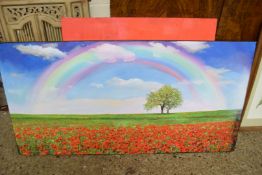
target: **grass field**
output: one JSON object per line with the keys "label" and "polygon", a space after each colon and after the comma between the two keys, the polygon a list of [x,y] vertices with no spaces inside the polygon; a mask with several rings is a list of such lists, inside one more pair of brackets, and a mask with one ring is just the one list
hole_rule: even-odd
{"label": "grass field", "polygon": [[221,110],[219,111],[193,112],[182,113],[162,114],[116,114],[94,115],[44,115],[16,114],[12,114],[12,119],[14,127],[46,126],[53,127],[58,127],[76,126],[89,127],[91,128],[104,126],[117,127],[124,126],[124,127],[140,125],[140,126],[151,125],[157,125],[180,124],[185,124],[200,123],[209,122],[230,121],[234,121],[239,119],[240,115],[240,110]]}
{"label": "grass field", "polygon": [[16,138],[20,153],[24,155],[71,155],[94,154],[124,154],[159,153],[188,152],[207,152],[230,151],[235,141],[235,133],[240,115],[240,111],[236,110],[225,110],[221,111],[196,112],[186,113],[160,114],[130,114],[86,115],[40,115],[12,114],[12,119]]}

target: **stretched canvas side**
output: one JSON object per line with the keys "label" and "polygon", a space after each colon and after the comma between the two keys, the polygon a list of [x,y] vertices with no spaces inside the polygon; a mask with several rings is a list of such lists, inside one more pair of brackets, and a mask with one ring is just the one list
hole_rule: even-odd
{"label": "stretched canvas side", "polygon": [[239,124],[255,48],[255,42],[201,42],[167,41],[88,41],[84,42],[70,42],[48,43],[41,42],[21,43],[9,43],[1,44],[0,65],[3,81],[18,146],[20,154],[27,155],[71,155],[94,154],[134,154],[188,152],[208,152],[231,151],[235,144]]}

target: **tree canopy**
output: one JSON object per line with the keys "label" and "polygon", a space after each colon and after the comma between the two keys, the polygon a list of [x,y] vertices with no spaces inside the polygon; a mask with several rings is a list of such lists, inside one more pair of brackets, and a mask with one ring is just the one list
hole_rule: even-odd
{"label": "tree canopy", "polygon": [[150,110],[156,107],[160,107],[161,111],[163,114],[165,109],[167,113],[173,108],[175,108],[182,104],[182,97],[181,92],[177,89],[169,85],[165,85],[157,91],[154,92],[150,92],[147,97],[147,101],[145,105],[144,106],[146,110]]}

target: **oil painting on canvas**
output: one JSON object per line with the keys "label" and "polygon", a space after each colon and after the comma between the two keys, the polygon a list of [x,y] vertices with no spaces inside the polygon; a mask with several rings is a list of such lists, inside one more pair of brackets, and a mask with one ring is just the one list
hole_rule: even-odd
{"label": "oil painting on canvas", "polygon": [[255,42],[212,42],[164,41],[89,41],[84,42],[69,42],[47,43],[36,42],[26,43],[9,43],[1,44],[0,65],[5,90],[19,151],[22,155],[71,155],[94,154],[134,154],[157,153],[192,152],[207,152],[230,151],[234,148],[235,143],[255,48]]}

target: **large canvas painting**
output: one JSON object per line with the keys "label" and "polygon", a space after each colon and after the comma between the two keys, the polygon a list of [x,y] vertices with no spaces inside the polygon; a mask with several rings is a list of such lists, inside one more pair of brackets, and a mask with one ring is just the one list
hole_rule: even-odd
{"label": "large canvas painting", "polygon": [[255,42],[213,42],[161,41],[91,41],[93,42],[23,43],[9,43],[1,44],[0,65],[4,86],[12,120],[19,152],[24,155],[71,155],[94,154],[134,154],[188,152],[209,152],[230,151],[234,148],[255,48]]}

